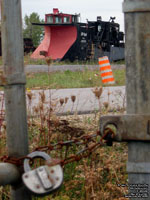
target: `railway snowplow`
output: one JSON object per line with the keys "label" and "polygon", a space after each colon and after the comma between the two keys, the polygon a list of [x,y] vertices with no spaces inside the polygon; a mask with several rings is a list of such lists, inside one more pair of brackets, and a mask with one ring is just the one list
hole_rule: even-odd
{"label": "railway snowplow", "polygon": [[45,35],[43,40],[41,43],[33,53],[30,58],[38,59],[46,57],[50,57],[54,60],[68,60],[72,61],[77,60],[93,60],[99,57],[107,55],[110,61],[115,61],[119,60],[124,59],[124,34],[120,30],[119,24],[114,22],[115,18],[111,17],[108,22],[102,21],[101,17],[97,17],[97,21],[87,21],[87,23],[83,23],[79,22],[79,15],[75,14],[75,15],[60,13],[58,9],[53,9],[53,14],[45,14],[45,23],[41,24],[35,23],[32,24],[35,25],[44,26],[45,30]]}

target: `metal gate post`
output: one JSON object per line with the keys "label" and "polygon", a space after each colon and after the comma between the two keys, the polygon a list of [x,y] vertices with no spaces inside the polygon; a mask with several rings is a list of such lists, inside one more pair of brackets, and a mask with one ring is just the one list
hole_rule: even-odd
{"label": "metal gate post", "polygon": [[[150,0],[124,0],[123,6],[123,10],[125,14],[125,28],[126,38],[125,42],[126,46],[126,79],[127,101],[127,114],[150,114]],[[144,184],[142,183],[148,184],[149,188],[149,197],[145,199],[150,199],[150,142],[130,141],[128,144],[128,159],[127,168],[129,180],[129,184]],[[143,199],[142,197],[138,199]]]}
{"label": "metal gate post", "polygon": [[[7,125],[7,138],[8,154],[9,156],[18,157],[24,156],[28,154],[28,146],[27,123],[26,111],[25,92],[25,83],[26,83],[24,71],[23,56],[23,47],[22,28],[21,5],[21,0],[1,0],[2,22],[2,53],[4,72],[5,79],[6,77],[4,90],[5,94],[6,119]],[[28,200],[31,198],[20,180],[19,184],[11,186],[11,199],[16,200]]]}

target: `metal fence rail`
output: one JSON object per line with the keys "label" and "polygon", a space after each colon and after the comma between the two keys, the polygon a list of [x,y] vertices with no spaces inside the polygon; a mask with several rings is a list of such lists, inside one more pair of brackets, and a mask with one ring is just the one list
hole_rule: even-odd
{"label": "metal fence rail", "polygon": [[[5,82],[4,86],[5,100],[6,115],[7,131],[7,137],[8,155],[15,157],[20,157],[28,154],[28,146],[27,123],[26,111],[25,92],[25,83],[26,83],[24,71],[23,46],[22,29],[21,0],[1,0],[2,25],[2,50],[3,66]],[[12,184],[18,177],[18,174],[20,169],[16,170],[15,166],[8,164],[0,164],[0,173],[1,177],[6,175],[4,183],[8,183]],[[16,184],[11,187],[11,199],[18,200],[22,199],[23,200],[29,200],[30,196],[23,185],[20,178],[20,181]]]}

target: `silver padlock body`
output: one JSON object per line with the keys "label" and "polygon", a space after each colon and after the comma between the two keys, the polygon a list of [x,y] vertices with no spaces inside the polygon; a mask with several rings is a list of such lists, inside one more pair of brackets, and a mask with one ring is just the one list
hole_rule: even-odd
{"label": "silver padlock body", "polygon": [[60,165],[56,165],[54,166],[49,167],[47,166],[42,166],[38,168],[27,172],[23,174],[22,179],[25,185],[31,192],[32,193],[37,196],[44,196],[52,192],[60,187],[63,181],[63,173],[62,169]]}
{"label": "silver padlock body", "polygon": [[47,190],[53,188],[54,184],[53,178],[52,180],[48,173],[46,169],[46,166],[42,166],[36,169],[36,173],[40,181],[40,182],[46,191]]}

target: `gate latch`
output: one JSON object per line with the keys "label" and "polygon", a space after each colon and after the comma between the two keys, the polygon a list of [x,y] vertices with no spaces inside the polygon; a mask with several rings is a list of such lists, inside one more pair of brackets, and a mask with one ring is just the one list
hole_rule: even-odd
{"label": "gate latch", "polygon": [[127,114],[123,115],[110,115],[102,116],[100,119],[100,131],[103,136],[104,133],[106,128],[110,125],[111,125],[115,126],[116,130],[116,132],[112,139],[114,141],[122,142],[133,141],[150,141],[150,115],[132,114]]}

